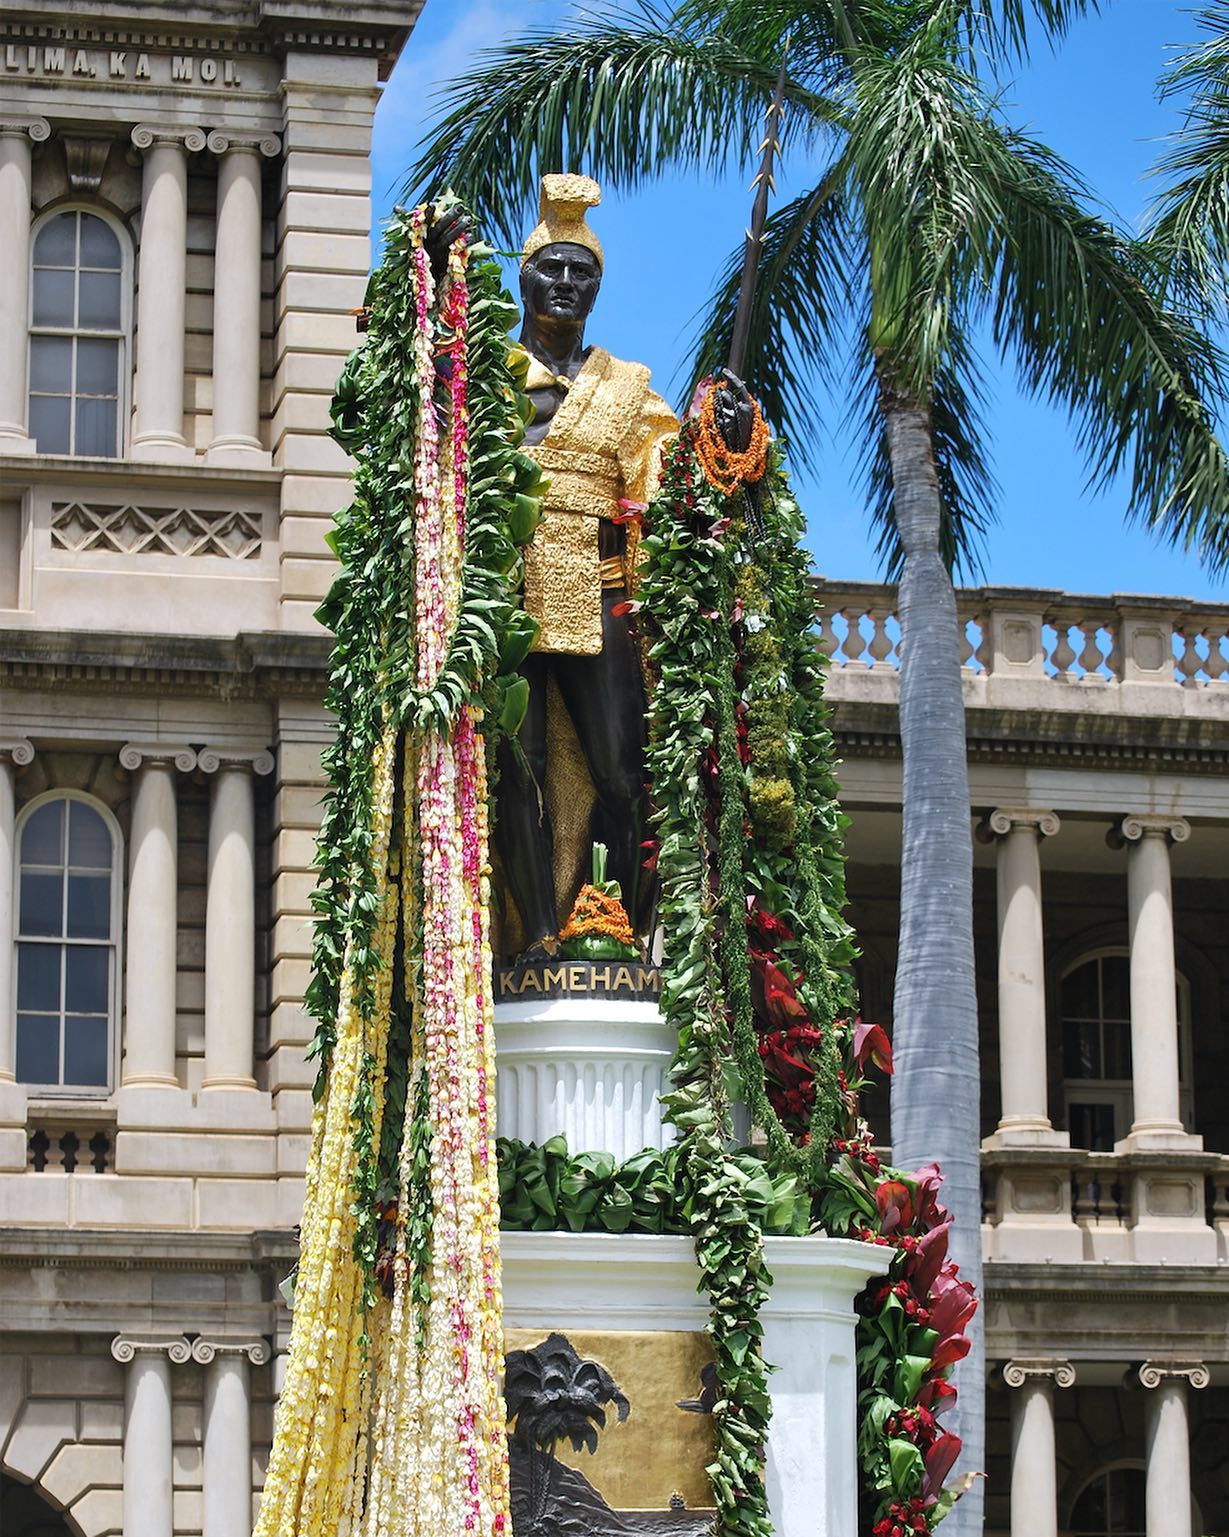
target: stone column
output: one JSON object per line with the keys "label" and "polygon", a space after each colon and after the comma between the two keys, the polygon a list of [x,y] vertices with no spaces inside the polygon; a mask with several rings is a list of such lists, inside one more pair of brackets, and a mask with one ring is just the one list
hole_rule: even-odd
{"label": "stone column", "polygon": [[177,908],[178,904],[176,772],[191,772],[197,757],[189,746],[126,743],[119,754],[121,766],[133,775],[126,941],[126,994],[123,1080],[123,1087],[179,1087],[176,1065]]}
{"label": "stone column", "polygon": [[206,462],[245,465],[271,464],[271,455],[261,447],[259,435],[261,254],[261,156],[277,155],[281,141],[275,136],[239,136],[217,129],[208,136],[208,148],[219,157],[214,282],[213,349],[213,428]]}
{"label": "stone column", "polygon": [[183,434],[187,210],[187,154],[205,149],[205,136],[201,129],[170,125],[140,124],[132,130],[132,143],[145,154],[138,263],[136,413],[131,456],[140,459],[190,461],[195,457]]}
{"label": "stone column", "polygon": [[138,1337],[121,1334],[111,1342],[112,1357],[126,1366],[123,1448],[123,1530],[126,1537],[173,1537],[173,1457],[171,1365],[187,1363],[191,1354],[188,1340],[183,1337]]}
{"label": "stone column", "polygon": [[1138,1370],[1139,1381],[1149,1392],[1146,1421],[1146,1530],[1149,1537],[1190,1537],[1192,1522],[1188,1404],[1188,1387],[1199,1390],[1209,1384],[1210,1374],[1205,1364],[1194,1362],[1147,1361]]}
{"label": "stone column", "polygon": [[1045,977],[1039,840],[1057,833],[1061,824],[1054,811],[1025,808],[999,808],[992,812],[978,832],[980,839],[997,841],[998,979],[999,1044],[1002,1109],[995,1144],[1038,1145],[1067,1144],[1067,1135],[1054,1132],[1048,1114]]}
{"label": "stone column", "polygon": [[1003,1367],[1003,1379],[1014,1391],[1012,1401],[1012,1450],[1010,1494],[1011,1531],[1031,1537],[1058,1537],[1056,1450],[1053,1395],[1055,1387],[1068,1388],[1075,1384],[1075,1370],[1066,1360],[1012,1360]]}
{"label": "stone column", "polygon": [[202,1089],[254,1089],[255,933],[255,840],[253,774],[270,774],[275,763],[270,752],[207,748],[198,756],[201,770],[214,776],[209,825],[205,955],[205,1065]]}
{"label": "stone column", "polygon": [[1134,1113],[1130,1135],[1118,1150],[1126,1152],[1201,1147],[1201,1140],[1185,1133],[1181,1118],[1179,1090],[1179,1053],[1170,858],[1170,844],[1190,839],[1190,825],[1184,818],[1168,815],[1130,814],[1111,835],[1111,842],[1125,842],[1128,849],[1128,912],[1129,916],[1131,1037]]}
{"label": "stone column", "polygon": [[252,1526],[252,1496],[250,1366],[266,1364],[271,1352],[265,1339],[217,1339],[200,1336],[192,1344],[192,1358],[205,1367],[202,1482],[204,1494],[203,1537],[248,1537]]}
{"label": "stone column", "polygon": [[45,118],[5,114],[0,120],[0,272],[5,275],[0,287],[0,453],[33,454],[36,445],[28,435],[27,371],[31,258],[31,204],[32,144],[48,140],[51,127]]}

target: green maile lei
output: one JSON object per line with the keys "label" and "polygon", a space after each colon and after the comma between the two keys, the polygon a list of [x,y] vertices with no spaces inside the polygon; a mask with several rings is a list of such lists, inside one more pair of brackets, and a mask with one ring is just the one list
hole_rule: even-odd
{"label": "green maile lei", "polygon": [[[326,702],[339,728],[322,761],[329,783],[315,859],[320,878],[312,899],[317,921],[307,1005],[318,1026],[308,1054],[320,1060],[315,1095],[322,1095],[334,1044],[342,967],[349,958],[357,1006],[365,1019],[372,1017],[377,959],[373,946],[381,875],[396,885],[405,858],[415,891],[420,879],[412,849],[402,847],[407,820],[400,804],[394,819],[387,873],[373,869],[372,759],[389,724],[418,744],[426,733],[452,731],[466,702],[481,702],[488,763],[500,729],[514,729],[521,684],[515,671],[533,639],[533,626],[520,605],[521,551],[540,519],[541,471],[519,448],[530,409],[524,390],[524,362],[514,356],[507,332],[518,316],[489,247],[471,242],[466,253],[468,316],[466,337],[469,468],[465,546],[457,620],[438,677],[429,689],[416,688],[413,594],[415,587],[415,449],[422,412],[436,407],[420,393],[415,351],[418,325],[415,256],[430,219],[450,209],[443,200],[431,212],[397,210],[386,229],[382,259],[370,278],[364,309],[366,336],[347,361],[332,404],[332,435],[355,460],[353,497],[327,537],[341,568],[317,616],[334,634]],[[417,933],[399,917],[383,1116],[376,1114],[376,1059],[365,1056],[354,1103],[356,1254],[364,1279],[362,1306],[369,1309],[377,1295],[386,1203],[396,1198],[407,1094],[415,1099],[410,1123],[411,1210],[404,1214],[405,1252],[415,1274],[412,1296],[424,1300],[429,1259],[429,1126],[423,1077],[415,1072],[410,1001],[416,994]],[[446,354],[455,340],[445,326],[446,281],[431,296],[429,323],[435,356]],[[405,738],[396,764],[396,786],[402,786]]]}

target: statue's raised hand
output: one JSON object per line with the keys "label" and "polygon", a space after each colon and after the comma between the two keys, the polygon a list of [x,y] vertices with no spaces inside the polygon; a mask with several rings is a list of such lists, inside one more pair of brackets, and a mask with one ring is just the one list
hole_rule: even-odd
{"label": "statue's raised hand", "polygon": [[440,211],[432,207],[427,217],[429,221],[425,244],[433,275],[438,284],[445,270],[449,251],[459,236],[463,238],[467,244],[475,238],[477,231],[475,222],[471,214],[461,206],[455,204]]}
{"label": "statue's raised hand", "polygon": [[726,447],[735,452],[745,452],[751,441],[755,412],[754,403],[743,381],[728,370],[722,369],[717,372],[716,394],[713,404],[714,419]]}

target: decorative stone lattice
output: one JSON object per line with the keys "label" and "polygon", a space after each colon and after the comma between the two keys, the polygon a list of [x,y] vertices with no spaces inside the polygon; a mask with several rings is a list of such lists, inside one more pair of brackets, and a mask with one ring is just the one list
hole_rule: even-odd
{"label": "decorative stone lattice", "polygon": [[244,509],[203,510],[187,508],[85,503],[76,501],[53,503],[51,529],[53,547],[78,553],[99,552],[185,556],[217,556],[240,561],[259,557],[262,540],[260,515]]}

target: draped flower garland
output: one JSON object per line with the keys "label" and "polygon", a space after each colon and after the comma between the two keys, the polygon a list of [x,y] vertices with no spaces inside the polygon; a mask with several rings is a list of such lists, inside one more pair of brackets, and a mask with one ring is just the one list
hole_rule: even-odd
{"label": "draped flower garland", "polygon": [[312,1003],[320,1023],[314,1047],[320,1061],[287,1373],[256,1533],[260,1536],[502,1537],[510,1525],[505,1418],[500,1386],[503,1359],[489,917],[487,719],[503,714],[516,685],[499,649],[517,609],[511,577],[534,521],[523,516],[539,472],[516,448],[523,401],[509,367],[506,334],[513,312],[488,249],[457,239],[437,277],[428,240],[432,211],[419,209],[395,217],[368,294],[368,339],[350,360],[334,406],[334,435],[358,457],[354,500],[333,535],[343,569],[320,615],[336,634],[329,704],[340,719],[318,861],[322,873]]}

